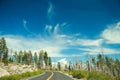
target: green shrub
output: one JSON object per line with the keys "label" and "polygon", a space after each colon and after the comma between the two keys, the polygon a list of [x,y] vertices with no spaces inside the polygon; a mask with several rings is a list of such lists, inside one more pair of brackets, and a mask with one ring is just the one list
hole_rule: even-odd
{"label": "green shrub", "polygon": [[104,73],[103,73],[96,71],[89,72],[80,70],[76,71],[74,71],[66,72],[71,75],[75,78],[79,79],[83,78],[87,78],[87,80],[120,80],[120,76],[115,77],[115,78],[111,76]]}
{"label": "green shrub", "polygon": [[39,74],[40,74],[44,71],[39,70],[37,71],[31,72],[27,72],[25,73],[12,75],[8,76],[4,76],[0,78],[0,80],[20,80],[20,79],[32,76]]}
{"label": "green shrub", "polygon": [[87,79],[88,80],[114,80],[114,78],[113,77],[103,73],[95,71],[93,71],[89,73]]}
{"label": "green shrub", "polygon": [[72,76],[75,78],[79,79],[87,77],[87,72],[86,71],[82,71],[78,70],[80,71],[73,71]]}

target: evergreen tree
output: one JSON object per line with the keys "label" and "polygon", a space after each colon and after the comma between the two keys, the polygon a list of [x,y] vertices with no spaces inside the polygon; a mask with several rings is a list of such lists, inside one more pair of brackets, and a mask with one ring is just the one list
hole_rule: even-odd
{"label": "evergreen tree", "polygon": [[115,63],[117,73],[116,76],[119,76],[120,72],[120,63],[119,59],[116,58]]}
{"label": "evergreen tree", "polygon": [[18,63],[22,63],[23,52],[21,51],[20,50],[18,57]]}
{"label": "evergreen tree", "polygon": [[103,70],[104,63],[104,59],[102,55],[100,53],[98,56],[98,68],[102,70]]}
{"label": "evergreen tree", "polygon": [[3,55],[3,59],[4,65],[6,65],[7,67],[8,63],[8,48],[6,48],[5,53]]}
{"label": "evergreen tree", "polygon": [[32,62],[32,53],[33,52],[29,51],[29,64],[33,63]]}
{"label": "evergreen tree", "polygon": [[27,53],[28,52],[24,51],[24,54],[22,58],[22,62],[25,64],[29,64],[27,62]]}
{"label": "evergreen tree", "polygon": [[48,64],[51,70],[52,67],[52,64],[51,57],[48,57]]}
{"label": "evergreen tree", "polygon": [[1,59],[3,55],[3,59],[2,59],[5,65],[8,65],[8,49],[6,43],[6,41],[4,37],[2,37],[0,41],[0,59]]}
{"label": "evergreen tree", "polygon": [[46,51],[45,50],[44,57],[44,61],[47,68],[48,65],[48,55]]}
{"label": "evergreen tree", "polygon": [[94,69],[96,69],[96,62],[95,57],[92,57],[92,62],[94,66]]}
{"label": "evergreen tree", "polygon": [[58,70],[61,70],[61,65],[59,61],[57,65],[58,66]]}
{"label": "evergreen tree", "polygon": [[32,52],[30,50],[27,54],[27,62],[29,66],[32,62]]}
{"label": "evergreen tree", "polygon": [[9,59],[9,63],[12,63],[13,61],[11,57]]}
{"label": "evergreen tree", "polygon": [[0,37],[0,62],[2,62],[2,56],[3,52],[2,43],[2,39]]}
{"label": "evergreen tree", "polygon": [[34,61],[36,65],[37,63],[37,53],[35,51],[34,56]]}
{"label": "evergreen tree", "polygon": [[87,63],[88,70],[90,73],[91,69],[90,60],[90,56],[88,52],[88,56],[87,54],[88,58]]}
{"label": "evergreen tree", "polygon": [[39,54],[39,64],[40,62],[39,67],[42,68],[43,67],[44,55],[44,51],[42,49]]}
{"label": "evergreen tree", "polygon": [[15,51],[13,57],[14,55],[14,58],[15,60],[14,59],[15,63],[18,63],[18,56],[17,51]]}

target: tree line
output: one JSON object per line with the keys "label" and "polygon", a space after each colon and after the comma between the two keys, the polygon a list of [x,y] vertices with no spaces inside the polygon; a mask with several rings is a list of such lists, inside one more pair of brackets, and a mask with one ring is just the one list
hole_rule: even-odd
{"label": "tree line", "polygon": [[[91,58],[91,62],[93,66],[93,68],[91,70],[99,71],[113,76],[120,76],[119,73],[120,75],[120,60],[117,58],[114,59],[109,57],[102,54],[100,54],[96,57],[98,58],[93,57]],[[90,68],[89,65],[88,67]]]}
{"label": "tree line", "polygon": [[30,65],[34,63],[36,66],[37,64],[37,67],[42,69],[45,65],[45,68],[51,68],[52,66],[52,64],[51,57],[49,57],[47,51],[45,51],[41,50],[38,54],[37,52],[33,53],[32,52],[31,50],[27,51],[29,52],[20,50],[19,52],[15,51],[14,54],[11,50],[11,55],[8,56],[8,49],[6,43],[6,41],[4,37],[0,38],[0,62],[3,62],[5,64],[3,65],[8,65],[8,63],[23,64]]}

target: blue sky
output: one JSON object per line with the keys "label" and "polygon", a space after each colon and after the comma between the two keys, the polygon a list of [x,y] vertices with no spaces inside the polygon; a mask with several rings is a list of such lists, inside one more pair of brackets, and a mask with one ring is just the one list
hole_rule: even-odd
{"label": "blue sky", "polygon": [[6,38],[7,44],[9,49],[13,49],[13,51],[26,50],[31,50],[34,52],[38,52],[43,49],[47,51],[50,56],[71,56],[86,55],[86,53],[95,54],[101,53],[102,50],[105,54],[120,54],[120,1],[118,0],[0,0],[0,36],[4,36]]}

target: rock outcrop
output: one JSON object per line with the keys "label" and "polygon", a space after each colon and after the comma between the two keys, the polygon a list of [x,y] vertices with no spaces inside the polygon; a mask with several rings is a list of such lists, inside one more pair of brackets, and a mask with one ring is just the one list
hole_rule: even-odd
{"label": "rock outcrop", "polygon": [[7,70],[0,68],[0,77],[8,75],[10,75]]}

